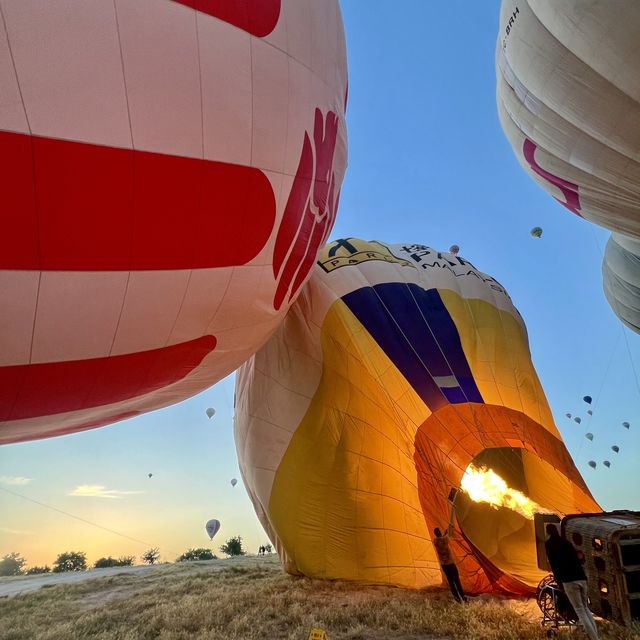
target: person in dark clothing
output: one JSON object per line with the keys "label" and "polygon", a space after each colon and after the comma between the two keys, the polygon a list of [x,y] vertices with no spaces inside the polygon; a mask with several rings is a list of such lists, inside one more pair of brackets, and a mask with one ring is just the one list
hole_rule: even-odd
{"label": "person in dark clothing", "polygon": [[444,535],[438,527],[434,529],[435,538],[432,540],[442,569],[448,582],[453,596],[459,602],[467,602],[460,580],[458,570],[449,546],[449,539],[452,527],[451,522]]}
{"label": "person in dark clothing", "polygon": [[451,503],[450,517],[448,527],[444,536],[438,527],[434,529],[435,538],[432,540],[442,569],[449,584],[453,596],[459,602],[466,602],[467,598],[464,593],[459,577],[459,573],[449,546],[449,541],[452,531],[453,519],[455,511],[454,501],[456,492],[454,490],[449,499]]}
{"label": "person in dark clothing", "polygon": [[567,540],[561,537],[556,526],[552,524],[547,524],[546,531],[549,536],[545,543],[547,557],[556,582],[562,588],[574,609],[578,618],[590,640],[598,640],[598,636],[596,624],[588,607],[588,595],[587,579],[574,546]]}

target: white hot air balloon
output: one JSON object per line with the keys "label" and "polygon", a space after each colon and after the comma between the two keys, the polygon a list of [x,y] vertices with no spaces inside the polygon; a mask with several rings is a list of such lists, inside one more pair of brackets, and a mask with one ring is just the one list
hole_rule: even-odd
{"label": "white hot air balloon", "polygon": [[520,164],[533,179],[571,213],[613,231],[606,248],[602,266],[604,292],[614,312],[625,325],[640,334],[640,56],[640,49],[637,45],[640,28],[640,2],[561,0],[502,0],[496,55],[497,101],[501,125]]}
{"label": "white hot air balloon", "polygon": [[221,525],[218,519],[211,519],[206,523],[205,528],[207,533],[212,540],[219,530]]}
{"label": "white hot air balloon", "polygon": [[279,325],[310,274],[317,251],[333,228],[347,157],[345,114],[347,95],[346,49],[339,0],[47,0],[41,1],[3,0],[0,39],[0,158],[3,197],[0,220],[0,444],[61,435],[109,424],[184,400],[220,381],[256,352]]}

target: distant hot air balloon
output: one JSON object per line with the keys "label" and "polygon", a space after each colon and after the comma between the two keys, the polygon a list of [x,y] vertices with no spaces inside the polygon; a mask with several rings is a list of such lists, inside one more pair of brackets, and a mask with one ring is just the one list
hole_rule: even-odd
{"label": "distant hot air balloon", "polygon": [[234,487],[235,487],[238,481],[236,478],[233,478],[231,481],[231,486]]}
{"label": "distant hot air balloon", "polygon": [[216,412],[214,408],[207,408],[206,411],[206,415],[207,415],[210,420]]}
{"label": "distant hot air balloon", "polygon": [[454,244],[449,248],[449,252],[453,255],[458,255],[460,248],[458,245]]}
{"label": "distant hot air balloon", "polygon": [[[238,456],[244,484],[261,521],[289,571],[326,578],[418,587],[441,583],[441,573],[429,532],[450,518],[449,489],[460,486],[465,471],[472,463],[513,479],[540,508],[567,513],[598,509],[563,443],[530,358],[525,324],[501,284],[466,261],[419,244],[392,244],[348,238],[333,241],[322,250],[308,284],[270,340],[237,371],[236,383],[237,406],[234,427]],[[539,582],[532,520],[507,509],[493,509],[461,493],[457,498],[457,524],[472,551],[458,564],[462,582],[475,592],[499,590],[528,594]]]}
{"label": "distant hot air balloon", "polygon": [[184,400],[216,383],[248,359],[276,329],[306,280],[317,253],[333,227],[347,156],[345,117],[347,78],[344,32],[338,0],[123,0],[17,2],[2,3],[0,71],[0,160],[3,196],[0,216],[0,444],[67,434],[111,423]]}
{"label": "distant hot air balloon", "polygon": [[583,401],[587,403],[587,404],[591,404],[592,402],[592,397],[588,395],[587,395],[583,397]]}
{"label": "distant hot air balloon", "polygon": [[597,465],[597,463],[596,462],[592,460],[593,461],[589,461],[588,464],[591,468],[595,469]]}
{"label": "distant hot air balloon", "polygon": [[530,235],[534,237],[539,238],[542,236],[543,231],[541,227],[535,227],[531,229],[530,234]]}
{"label": "distant hot air balloon", "polygon": [[502,0],[496,51],[497,101],[501,125],[520,164],[533,179],[571,213],[614,231],[606,247],[602,270],[605,295],[616,315],[631,329],[640,333],[640,114],[640,49],[637,45],[640,28],[640,3],[634,2],[620,3],[620,11],[612,11],[610,0],[532,1]]}
{"label": "distant hot air balloon", "polygon": [[212,540],[220,528],[220,522],[216,519],[211,519],[205,524],[206,532]]}
{"label": "distant hot air balloon", "polygon": [[574,419],[575,422],[579,424],[581,423],[581,418],[576,416]]}
{"label": "distant hot air balloon", "polygon": [[611,448],[615,453],[619,453],[620,449],[619,446],[615,445],[614,444]]}
{"label": "distant hot air balloon", "polygon": [[588,409],[587,412],[588,415],[591,416],[593,415],[593,411],[590,409]]}
{"label": "distant hot air balloon", "polygon": [[150,478],[154,475],[152,473],[148,473],[148,478]]}
{"label": "distant hot air balloon", "polygon": [[606,460],[603,461],[604,466],[607,466],[605,467],[610,468],[611,464],[610,461]]}
{"label": "distant hot air balloon", "polygon": [[570,413],[566,413],[565,416],[570,419],[572,416],[572,414]]}
{"label": "distant hot air balloon", "polygon": [[585,434],[585,436],[588,440],[593,441],[594,437],[592,433],[589,432]]}
{"label": "distant hot air balloon", "polygon": [[624,421],[623,423],[622,421],[622,426],[627,429],[630,429],[630,423],[626,421]]}

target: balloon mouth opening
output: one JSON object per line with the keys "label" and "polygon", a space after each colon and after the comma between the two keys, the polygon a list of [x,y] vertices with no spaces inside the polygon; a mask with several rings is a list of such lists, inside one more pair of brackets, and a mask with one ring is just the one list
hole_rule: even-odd
{"label": "balloon mouth opening", "polygon": [[548,500],[552,499],[552,490],[543,495],[528,479],[538,476],[544,484],[550,466],[536,455],[527,450],[508,447],[501,447],[485,450],[473,458],[463,475],[455,502],[456,519],[463,535],[481,555],[500,571],[534,588],[544,574],[537,566],[537,560],[534,515],[538,513],[552,513]]}

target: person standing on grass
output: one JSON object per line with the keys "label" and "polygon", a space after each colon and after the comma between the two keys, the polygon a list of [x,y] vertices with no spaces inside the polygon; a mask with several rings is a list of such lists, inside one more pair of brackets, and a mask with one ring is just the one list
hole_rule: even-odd
{"label": "person standing on grass", "polygon": [[438,527],[434,529],[435,538],[432,540],[442,569],[447,579],[453,596],[459,603],[467,602],[467,598],[464,593],[460,580],[458,570],[449,545],[449,540],[451,536],[452,530],[454,511],[454,506],[452,501],[449,523],[444,535]]}
{"label": "person standing on grass", "polygon": [[574,546],[567,540],[561,537],[556,526],[552,524],[547,524],[546,531],[549,536],[545,543],[546,554],[553,574],[556,581],[563,590],[574,609],[578,618],[590,640],[598,640],[597,626],[588,605],[588,590],[587,579]]}

